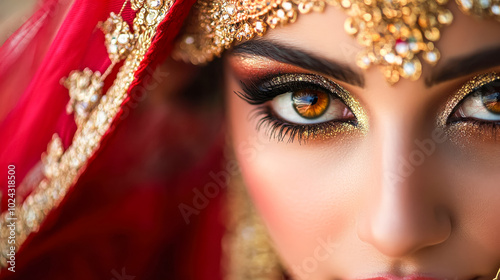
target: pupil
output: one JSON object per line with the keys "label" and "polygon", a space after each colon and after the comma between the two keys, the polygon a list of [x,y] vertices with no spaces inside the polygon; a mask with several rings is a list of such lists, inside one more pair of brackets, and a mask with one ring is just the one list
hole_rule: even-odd
{"label": "pupil", "polygon": [[318,101],[318,97],[317,95],[311,96],[312,95],[308,95],[303,97],[305,102],[305,103],[309,103],[311,105],[315,105]]}

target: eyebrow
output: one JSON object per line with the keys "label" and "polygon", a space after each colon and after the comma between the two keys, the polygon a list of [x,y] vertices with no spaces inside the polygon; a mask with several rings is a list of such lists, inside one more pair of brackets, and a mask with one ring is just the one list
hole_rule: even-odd
{"label": "eyebrow", "polygon": [[486,49],[473,54],[461,57],[453,58],[448,61],[442,66],[433,71],[430,76],[425,82],[427,87],[430,87],[437,84],[484,70],[496,66],[500,65],[500,46],[497,47]]}
{"label": "eyebrow", "polygon": [[256,39],[247,41],[235,46],[232,51],[233,54],[242,55],[253,55],[265,57],[276,61],[293,65],[312,71],[318,72],[355,86],[364,87],[365,83],[363,76],[346,65],[341,63],[320,58],[301,50],[291,47],[282,45],[262,39]]}

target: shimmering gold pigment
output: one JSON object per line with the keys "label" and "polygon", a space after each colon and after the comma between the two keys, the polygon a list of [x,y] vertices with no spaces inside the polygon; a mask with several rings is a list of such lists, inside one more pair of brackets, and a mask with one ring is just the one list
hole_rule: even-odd
{"label": "shimmering gold pigment", "polygon": [[448,118],[452,113],[456,107],[463,99],[466,96],[473,91],[473,90],[493,81],[500,78],[495,72],[483,74],[476,76],[467,82],[448,100],[444,109],[438,118],[438,126],[442,128],[446,128]]}
{"label": "shimmering gold pigment", "polygon": [[356,134],[365,135],[368,131],[369,126],[368,117],[358,100],[357,100],[346,90],[338,84],[321,76],[313,74],[303,75],[305,74],[284,74],[286,75],[275,77],[276,81],[284,80],[279,83],[283,83],[286,81],[300,81],[309,82],[315,84],[320,84],[330,91],[338,95],[349,108],[356,117],[357,121],[357,126],[346,122],[339,122],[335,123],[335,121],[324,123],[324,126],[309,129],[301,134],[304,140],[324,140],[341,135],[351,135]]}
{"label": "shimmering gold pigment", "polygon": [[437,122],[438,127],[443,129],[447,134],[449,139],[454,143],[462,147],[469,146],[474,143],[493,142],[500,141],[500,128],[492,126],[490,127],[471,122],[464,122],[448,123],[448,120],[460,102],[468,95],[478,88],[500,78],[496,73],[492,72],[476,76],[463,85],[447,102],[444,109],[439,116]]}

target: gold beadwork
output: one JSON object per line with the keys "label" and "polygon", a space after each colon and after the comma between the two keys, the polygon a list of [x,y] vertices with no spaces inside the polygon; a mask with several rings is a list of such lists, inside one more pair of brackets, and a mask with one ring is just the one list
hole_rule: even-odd
{"label": "gold beadwork", "polygon": [[97,71],[95,73],[86,67],[83,71],[72,71],[69,76],[62,84],[69,90],[70,100],[66,108],[67,114],[75,113],[75,120],[79,126],[81,124],[87,119],[90,112],[95,108],[102,96],[103,82],[101,78],[101,73]]}
{"label": "gold beadwork", "polygon": [[267,1],[259,0],[243,0],[239,1],[233,0],[228,1],[222,0],[199,0],[195,5],[191,19],[189,20],[186,32],[179,42],[179,50],[175,54],[176,57],[195,64],[202,64],[211,60],[216,56],[219,56],[226,49],[231,47],[235,40],[239,41],[252,39],[256,34],[262,36],[268,28],[276,28],[277,26],[295,22],[299,13],[307,13],[312,10],[317,11],[322,11],[326,5],[321,1],[296,0],[292,1],[271,0]]}
{"label": "gold beadwork", "polygon": [[105,42],[111,62],[118,62],[126,57],[130,52],[135,44],[135,36],[130,31],[129,25],[125,22],[121,16],[111,13],[109,18],[105,22],[100,25],[101,30],[105,33]]}
{"label": "gold beadwork", "polygon": [[43,172],[46,178],[53,178],[60,175],[59,172],[59,164],[64,151],[63,147],[62,142],[58,135],[54,134],[50,143],[48,144],[47,153],[42,155],[42,162],[44,167]]}
{"label": "gold beadwork", "polygon": [[451,12],[442,6],[448,1],[431,1],[416,0],[412,1],[372,1],[368,4],[355,1],[346,9],[349,16],[347,20],[348,25],[346,31],[356,37],[357,41],[365,48],[358,55],[356,60],[359,67],[366,69],[373,64],[380,65],[387,81],[392,84],[398,81],[400,77],[416,80],[420,77],[422,65],[417,55],[422,52],[425,60],[431,64],[437,63],[440,55],[432,42],[437,41],[440,37],[440,29],[444,26],[450,24],[453,18]]}
{"label": "gold beadwork", "polygon": [[[134,75],[150,46],[159,24],[172,4],[172,0],[159,0],[160,10],[165,11],[155,18],[153,24],[146,24],[143,17],[151,11],[151,0],[144,6],[144,1],[136,0],[131,0],[132,8],[143,12],[138,12],[134,21],[134,35],[137,41],[127,57],[113,84],[95,105],[94,109],[89,112],[87,118],[79,124],[70,146],[63,151],[62,142],[56,133],[48,146],[47,152],[42,155],[45,177],[21,205],[16,206],[17,221],[16,226],[16,251],[23,243],[29,234],[37,231],[40,225],[51,210],[58,206],[69,190],[79,177],[88,160],[98,149],[102,138],[108,130],[120,109],[121,105],[125,99],[127,91],[134,79]],[[0,240],[7,240],[10,233],[7,224],[7,213],[3,213],[0,217]],[[6,267],[8,258],[7,243],[0,243],[0,267]],[[98,80],[103,81],[107,76],[105,72]],[[108,69],[112,68],[114,63]]]}
{"label": "gold beadwork", "polygon": [[133,22],[134,30],[139,31],[145,31],[151,26],[157,25],[163,19],[171,5],[171,1],[159,0],[137,0],[132,2],[132,8],[138,12],[136,17]]}
{"label": "gold beadwork", "polygon": [[[394,85],[401,77],[416,80],[421,76],[422,60],[433,66],[440,60],[440,53],[433,43],[441,38],[441,29],[453,22],[453,14],[444,6],[449,0],[395,0],[391,1],[375,0],[219,0],[199,0],[195,5],[184,34],[180,39],[174,57],[195,64],[202,64],[210,61],[237,42],[250,39],[257,35],[262,36],[268,29],[294,22],[299,14],[323,10],[327,4],[345,10],[349,17],[344,24],[345,31],[356,38],[364,48],[357,56],[356,64],[364,70],[372,65],[380,65],[388,82]],[[495,17],[500,20],[500,0],[456,0],[463,11],[483,17]]]}

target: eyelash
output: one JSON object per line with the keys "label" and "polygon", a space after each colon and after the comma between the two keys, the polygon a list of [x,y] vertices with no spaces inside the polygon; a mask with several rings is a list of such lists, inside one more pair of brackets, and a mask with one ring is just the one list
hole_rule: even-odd
{"label": "eyelash", "polygon": [[265,127],[268,131],[270,139],[275,139],[280,142],[283,142],[288,135],[287,143],[292,143],[295,139],[300,143],[298,144],[304,143],[308,140],[319,136],[326,131],[334,129],[339,125],[346,124],[355,127],[356,123],[352,121],[332,121],[320,123],[303,125],[305,124],[293,124],[285,122],[275,116],[271,109],[265,106],[260,106],[252,112],[252,118],[260,117],[257,123],[257,131]]}
{"label": "eyelash", "polygon": [[[271,100],[277,96],[284,93],[297,91],[305,88],[323,91],[329,93],[331,97],[336,98],[340,97],[323,86],[309,81],[299,81],[294,79],[298,78],[309,77],[313,75],[280,74],[277,75],[263,78],[260,83],[251,82],[245,83],[241,81],[243,92],[235,92],[238,96],[252,105],[259,105]],[[275,80],[285,80],[285,82],[280,82]]]}
{"label": "eyelash", "polygon": [[[260,117],[255,128],[259,129],[266,128],[270,139],[274,139],[280,142],[284,142],[286,137],[288,137],[287,143],[291,143],[296,139],[300,144],[308,140],[322,135],[327,131],[333,130],[340,125],[348,125],[353,127],[357,127],[357,121],[333,121],[311,124],[297,124],[289,123],[277,117],[271,108],[264,104],[277,96],[289,92],[295,92],[306,88],[314,90],[319,90],[329,94],[332,99],[337,99],[342,100],[342,98],[324,85],[320,85],[324,79],[311,74],[279,74],[263,78],[260,83],[251,82],[245,83],[241,81],[243,92],[235,91],[235,94],[250,104],[259,106],[251,112],[251,120]],[[318,80],[313,82],[312,80]]]}

